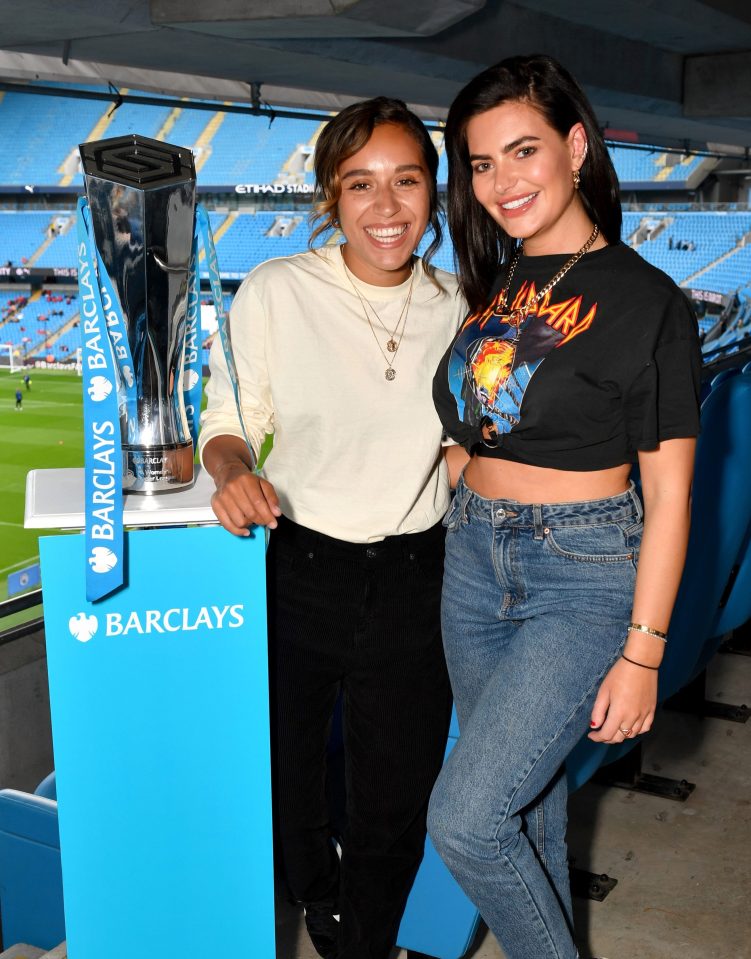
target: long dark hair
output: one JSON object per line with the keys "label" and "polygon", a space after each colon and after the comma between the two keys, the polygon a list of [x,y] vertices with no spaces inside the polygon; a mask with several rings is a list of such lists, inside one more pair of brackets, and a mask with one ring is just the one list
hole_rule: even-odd
{"label": "long dark hair", "polygon": [[509,101],[526,102],[540,112],[550,126],[565,138],[575,124],[581,123],[586,131],[588,150],[582,167],[579,193],[586,212],[611,244],[620,241],[622,219],[617,176],[592,107],[579,85],[561,64],[544,54],[508,58],[480,73],[460,91],[450,108],[444,135],[449,163],[447,217],[459,270],[460,286],[471,308],[476,309],[484,304],[500,265],[508,261],[517,243],[488,214],[474,197],[466,134],[467,123],[473,117]]}
{"label": "long dark hair", "polygon": [[341,192],[341,184],[338,173],[341,163],[362,149],[370,138],[376,125],[389,124],[399,125],[414,138],[420,148],[429,173],[429,224],[434,236],[422,257],[426,272],[431,276],[430,259],[441,245],[442,234],[437,186],[438,154],[429,134],[421,120],[409,110],[402,100],[384,97],[378,97],[355,103],[345,108],[325,125],[316,142],[314,161],[316,180],[315,204],[309,220],[313,226],[309,244],[312,248],[316,239],[327,230],[336,227],[336,211]]}

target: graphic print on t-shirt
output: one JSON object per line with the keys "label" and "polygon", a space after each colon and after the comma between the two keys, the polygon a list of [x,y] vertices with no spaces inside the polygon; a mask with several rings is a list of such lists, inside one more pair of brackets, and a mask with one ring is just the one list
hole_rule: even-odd
{"label": "graphic print on t-shirt", "polygon": [[[469,316],[454,343],[448,366],[449,386],[456,402],[460,419],[467,424],[478,425],[484,417],[489,418],[498,433],[510,432],[519,422],[524,395],[533,375],[550,351],[567,343],[591,326],[597,311],[597,301],[585,312],[582,307],[582,294],[553,303],[551,289],[538,304],[533,302],[537,294],[535,282],[525,280],[508,309],[502,309],[502,291],[480,312]],[[519,325],[507,322],[510,314],[529,304],[530,309]]]}

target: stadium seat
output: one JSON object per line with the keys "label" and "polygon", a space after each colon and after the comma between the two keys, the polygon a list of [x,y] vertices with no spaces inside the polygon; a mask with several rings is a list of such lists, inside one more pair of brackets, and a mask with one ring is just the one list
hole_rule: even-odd
{"label": "stadium seat", "polygon": [[743,625],[751,619],[751,531],[749,529],[736,562],[734,578],[731,587],[723,601],[712,629],[712,637],[721,637]]}
{"label": "stadium seat", "polygon": [[[401,923],[397,939],[398,947],[440,959],[461,959],[470,947],[474,939],[480,919],[479,912],[476,907],[466,896],[449,872],[438,855],[429,837],[427,837],[424,858],[414,882]],[[445,757],[447,757],[456,743],[458,735],[458,724],[455,711],[453,711]]]}
{"label": "stadium seat", "polygon": [[0,911],[3,941],[6,948],[17,943],[24,943],[44,949],[52,949],[65,939],[57,807],[56,800],[47,797],[54,792],[54,775],[46,778],[34,794],[11,789],[0,790]]}
{"label": "stadium seat", "polygon": [[[719,632],[725,632],[749,618],[751,603],[751,498],[747,493],[751,464],[751,377],[719,376],[720,382],[702,408],[702,432],[698,443],[693,496],[691,534],[686,565],[670,627],[670,638],[660,676],[659,702],[663,702],[690,681],[716,650]],[[634,747],[636,739],[613,747],[593,742],[585,736],[567,759],[567,773],[570,791],[574,791],[590,779],[600,766],[617,761]],[[719,603],[740,553],[742,557],[741,569],[726,606],[718,612]]]}
{"label": "stadium seat", "polygon": [[751,498],[748,493],[751,470],[751,377],[743,375],[727,379],[711,392],[702,409],[702,431],[698,441],[691,528],[687,560],[670,627],[670,636],[660,677],[660,702],[676,693],[701,670],[717,647],[717,625],[719,604],[751,529]]}
{"label": "stadium seat", "polygon": [[711,389],[714,390],[722,383],[741,373],[741,371],[737,366],[723,370],[714,376],[711,381]]}
{"label": "stadium seat", "polygon": [[[722,603],[712,628],[709,647],[702,655],[701,660],[705,659],[710,655],[719,638],[745,624],[751,617],[751,524],[745,537],[731,573],[731,582],[722,599]],[[743,380],[751,381],[751,362],[742,367]],[[715,638],[715,643],[710,642]]]}

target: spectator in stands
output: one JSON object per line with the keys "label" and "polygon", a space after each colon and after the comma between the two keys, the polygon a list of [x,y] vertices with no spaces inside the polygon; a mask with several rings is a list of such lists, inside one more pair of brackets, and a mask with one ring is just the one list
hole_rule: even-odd
{"label": "spectator in stands", "polygon": [[[268,558],[270,639],[277,767],[275,790],[283,865],[293,896],[305,906],[307,927],[319,955],[341,959],[388,959],[423,848],[427,800],[445,750],[450,702],[440,637],[439,604],[444,535],[440,520],[450,499],[439,424],[430,398],[430,377],[465,311],[453,276],[430,268],[429,259],[440,239],[436,185],[437,153],[423,125],[400,101],[378,98],[349,106],[325,126],[316,146],[317,207],[311,245],[326,231],[340,229],[346,242],[263,263],[242,284],[231,309],[232,338],[252,452],[244,443],[220,341],[215,338],[200,445],[203,463],[216,481],[213,509],[225,529],[242,536],[256,523],[272,530]],[[347,823],[337,859],[326,801],[326,751],[335,705],[341,693],[344,737]],[[274,431],[274,445],[260,476],[254,468],[266,433]],[[437,237],[422,259],[412,255],[429,225]]]}
{"label": "spectator in stands", "polygon": [[[618,744],[650,730],[656,705],[658,669],[685,557],[698,409],[700,362],[696,317],[676,284],[622,243],[617,178],[593,111],[574,79],[551,58],[514,57],[486,70],[460,91],[449,112],[445,134],[449,160],[448,219],[460,270],[460,283],[472,311],[439,367],[433,390],[445,431],[466,449],[466,465],[448,515],[443,600],[443,635],[461,734],[438,779],[431,802],[428,827],[438,851],[501,944],[508,959],[575,959],[565,837],[567,756],[587,731],[595,742]],[[634,459],[640,466],[645,512],[642,542],[642,507],[629,476]]]}

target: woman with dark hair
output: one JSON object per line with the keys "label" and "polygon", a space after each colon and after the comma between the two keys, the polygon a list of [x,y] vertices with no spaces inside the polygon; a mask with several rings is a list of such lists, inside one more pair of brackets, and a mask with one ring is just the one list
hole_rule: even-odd
{"label": "woman with dark hair", "polygon": [[[267,562],[276,812],[284,869],[293,897],[304,904],[307,927],[319,955],[342,959],[386,959],[394,943],[404,905],[423,850],[428,796],[443,759],[451,699],[440,637],[440,598],[444,532],[440,521],[450,497],[439,422],[430,395],[430,377],[466,310],[454,278],[413,254],[429,225],[440,243],[436,181],[438,156],[426,129],[401,101],[381,98],[351,105],[326,124],[316,144],[317,205],[311,243],[325,231],[341,231],[344,240],[264,263],[249,274],[236,295],[230,317],[243,411],[253,450],[245,444],[222,351],[214,346],[200,443],[202,460],[217,485],[211,504],[223,527],[241,536],[255,523],[272,530]],[[339,864],[326,799],[326,751],[337,697],[342,700],[347,820]],[[259,474],[255,463],[266,433],[274,433],[274,446]]]}
{"label": "woman with dark hair", "polygon": [[[433,395],[446,432],[465,449],[465,466],[448,513],[443,599],[443,637],[460,726],[459,740],[437,782],[429,811],[429,830],[439,852],[511,959],[571,959],[578,955],[573,937],[565,839],[567,793],[563,766],[567,756],[586,731],[596,743],[620,743],[650,730],[656,703],[658,669],[685,557],[698,409],[699,352],[696,320],[684,295],[671,280],[620,242],[621,217],[616,176],[591,108],[572,76],[548,56],[511,58],[481,73],[459,93],[449,112],[446,134],[449,163],[449,223],[470,313],[438,368]],[[645,512],[629,478],[634,460],[639,463]]]}

